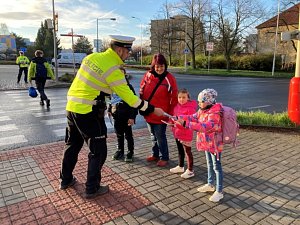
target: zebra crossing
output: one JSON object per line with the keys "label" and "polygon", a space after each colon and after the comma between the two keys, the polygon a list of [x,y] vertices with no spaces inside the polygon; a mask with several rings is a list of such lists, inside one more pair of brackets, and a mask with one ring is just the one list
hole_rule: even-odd
{"label": "zebra crossing", "polygon": [[[46,93],[51,102],[50,110],[43,106],[39,106],[39,97],[35,98],[29,98],[27,90],[19,90],[5,91],[1,92],[0,99],[1,108],[0,111],[0,151],[20,147],[36,144],[40,144],[63,140],[65,136],[65,130],[67,122],[65,112],[67,88],[61,88],[59,89],[46,89]],[[110,133],[113,129],[113,126],[108,117],[106,119],[106,125]]]}

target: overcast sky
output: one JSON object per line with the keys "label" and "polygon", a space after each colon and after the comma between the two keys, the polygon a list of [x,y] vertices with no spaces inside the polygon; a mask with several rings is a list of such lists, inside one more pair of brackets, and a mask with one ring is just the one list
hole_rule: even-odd
{"label": "overcast sky", "polygon": [[[58,14],[59,19],[58,26],[59,30],[57,34],[61,41],[61,45],[66,48],[71,47],[71,38],[67,37],[60,37],[60,34],[69,33],[73,27],[74,33],[84,35],[93,43],[93,39],[97,38],[96,19],[100,17],[98,25],[98,31],[99,39],[108,38],[108,34],[118,34],[134,36],[137,40],[135,44],[139,45],[141,37],[141,25],[142,23],[144,40],[149,39],[149,34],[144,34],[145,27],[150,23],[151,19],[159,18],[158,14],[166,0],[55,0],[55,10]],[[31,42],[35,40],[37,32],[40,27],[41,22],[48,18],[52,18],[52,0],[1,0],[0,7],[0,23],[4,23],[8,26],[9,32],[13,32],[25,38],[30,38]],[[265,0],[264,2],[270,2],[275,6],[279,0]],[[116,21],[112,21],[104,18],[116,18]],[[168,0],[168,2],[180,2],[177,0]],[[133,15],[136,19],[132,18]]]}

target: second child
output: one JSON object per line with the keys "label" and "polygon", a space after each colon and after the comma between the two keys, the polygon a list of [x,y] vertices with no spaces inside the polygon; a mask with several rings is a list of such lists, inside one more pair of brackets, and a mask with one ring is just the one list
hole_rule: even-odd
{"label": "second child", "polygon": [[[193,163],[193,157],[192,153],[191,148],[193,137],[193,130],[179,126],[172,126],[172,131],[177,144],[178,152],[178,166],[170,169],[170,172],[175,173],[182,173],[181,177],[186,179],[194,176]],[[197,109],[197,102],[194,100],[190,100],[189,92],[185,89],[178,90],[178,104],[175,106],[173,116],[186,115],[190,115],[196,113]],[[187,159],[187,168],[184,173],[184,162],[185,154]]]}
{"label": "second child", "polygon": [[[134,153],[134,142],[132,130],[132,126],[135,124],[135,120],[138,113],[138,110],[130,106],[118,96],[115,94],[112,95],[111,103],[108,108],[108,115],[113,117],[114,121],[114,129],[117,136],[118,149],[117,150],[112,157],[115,160],[120,160],[124,158],[124,137],[127,142],[128,151],[125,158],[125,162],[132,162]],[[133,87],[129,82],[124,68],[119,68],[124,74],[127,84],[135,95],[135,91]]]}

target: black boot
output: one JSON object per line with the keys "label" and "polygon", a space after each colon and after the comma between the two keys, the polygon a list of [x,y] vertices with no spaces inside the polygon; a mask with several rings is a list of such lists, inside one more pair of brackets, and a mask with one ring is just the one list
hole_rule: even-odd
{"label": "black boot", "polygon": [[133,162],[133,155],[134,155],[133,151],[129,151],[126,156],[125,161],[126,162]]}
{"label": "black boot", "polygon": [[124,150],[117,150],[112,157],[112,159],[117,160],[119,160],[124,158]]}

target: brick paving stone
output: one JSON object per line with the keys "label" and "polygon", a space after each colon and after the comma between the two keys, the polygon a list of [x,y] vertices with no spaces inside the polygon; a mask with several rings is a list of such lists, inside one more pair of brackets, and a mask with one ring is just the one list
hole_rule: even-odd
{"label": "brick paving stone", "polygon": [[220,225],[236,225],[236,223],[229,219],[225,219],[227,220],[222,221],[219,223],[217,224]]}
{"label": "brick paving stone", "polygon": [[185,220],[183,218],[179,217],[175,217],[165,222],[166,225],[172,225],[183,224],[181,223]]}
{"label": "brick paving stone", "polygon": [[271,225],[269,224],[276,225],[282,225],[282,223],[281,223],[277,220],[272,219],[274,218],[269,217],[267,218],[266,218],[259,222],[259,224],[264,225]]}
{"label": "brick paving stone", "polygon": [[189,219],[189,223],[192,224],[196,224],[194,225],[199,224],[203,224],[203,221],[205,221],[205,219],[201,214],[197,214],[197,215]]}
{"label": "brick paving stone", "polygon": [[169,221],[175,217],[176,217],[176,214],[173,212],[166,212],[166,213],[158,217],[160,221],[161,220],[164,224],[168,221]]}
{"label": "brick paving stone", "polygon": [[[24,217],[28,219],[27,224],[88,224],[174,224],[180,220],[180,224],[277,224],[296,224],[300,210],[299,195],[300,176],[296,168],[300,159],[297,148],[300,143],[299,136],[291,134],[281,133],[261,132],[242,130],[240,137],[241,143],[236,151],[231,150],[226,146],[223,158],[225,197],[220,203],[216,204],[208,201],[209,194],[200,193],[195,190],[206,182],[206,165],[204,153],[195,151],[194,160],[196,176],[191,179],[185,180],[169,172],[169,168],[177,165],[178,156],[177,148],[168,130],[170,157],[170,165],[165,168],[159,168],[153,163],[146,162],[145,157],[150,154],[151,144],[147,129],[134,130],[134,135],[136,139],[136,161],[130,165],[122,161],[113,161],[111,157],[115,149],[115,135],[109,134],[108,141],[109,154],[103,169],[103,182],[110,185],[111,193],[88,201],[83,198],[86,175],[87,151],[86,147],[80,154],[78,164],[75,170],[75,175],[79,181],[73,188],[63,191],[57,189],[61,155],[64,143],[60,142],[14,150],[0,153],[0,182],[4,181],[14,185],[4,188],[0,187],[0,213],[1,225],[15,221],[22,209],[28,209]],[[19,198],[20,188],[35,187],[36,192],[29,190],[23,193],[25,199],[10,205],[1,205],[1,198],[7,193],[12,196],[12,200]],[[51,152],[46,150],[52,148]]]}

